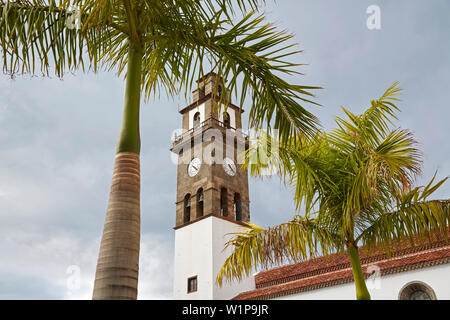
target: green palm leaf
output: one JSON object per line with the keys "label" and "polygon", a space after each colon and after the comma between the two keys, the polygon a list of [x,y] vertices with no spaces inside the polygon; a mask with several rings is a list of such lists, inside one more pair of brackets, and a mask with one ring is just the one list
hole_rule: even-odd
{"label": "green palm leaf", "polygon": [[[407,242],[413,245],[439,237],[448,238],[449,214],[449,200],[427,200],[447,179],[434,183],[435,177],[424,187],[412,187],[415,179],[421,173],[422,153],[416,148],[417,143],[409,130],[392,128],[398,108],[394,103],[401,89],[394,82],[380,98],[371,102],[371,106],[362,115],[357,115],[343,108],[346,118],[336,117],[336,128],[328,132],[318,132],[312,139],[302,135],[285,142],[265,134],[258,137],[245,156],[253,174],[259,175],[268,170],[279,172],[283,181],[295,190],[295,202],[299,211],[303,211],[304,217],[267,230],[253,228],[246,234],[239,234],[235,241],[231,240],[228,245],[234,247],[234,252],[224,264],[218,278],[219,283],[224,278],[239,278],[250,273],[252,266],[265,268],[274,263],[281,263],[290,259],[296,261],[312,257],[319,253],[326,255],[331,252],[346,249],[350,257],[358,299],[369,299],[370,295],[365,285],[357,248],[361,243],[369,251],[378,246],[390,253],[393,246]],[[265,157],[259,154],[270,154]]]}
{"label": "green palm leaf", "polygon": [[249,223],[246,232],[231,234],[236,236],[226,244],[226,248],[230,247],[234,249],[233,253],[227,258],[222,268],[218,274],[216,279],[220,286],[224,279],[230,280],[235,279],[240,280],[244,277],[249,275],[255,265],[265,268],[285,262],[299,261],[321,253],[330,253],[344,249],[339,240],[339,236],[333,233],[327,228],[323,226],[315,219],[308,219],[297,215],[293,220],[268,229],[264,229],[254,224]]}
{"label": "green palm leaf", "polygon": [[[73,0],[0,0],[0,46],[4,72],[12,76],[19,74],[37,74],[63,76],[68,72],[105,70],[114,71],[126,79],[123,120],[117,148],[116,165],[111,192],[104,232],[107,236],[101,245],[94,294],[95,298],[135,298],[139,247],[139,224],[125,225],[121,213],[139,222],[139,195],[140,182],[139,175],[129,173],[124,163],[131,163],[135,173],[139,171],[140,136],[139,123],[140,101],[142,96],[147,99],[164,91],[171,96],[184,92],[185,96],[191,91],[193,83],[204,75],[207,63],[221,77],[228,80],[227,86],[244,108],[249,100],[249,125],[259,129],[265,127],[270,134],[274,128],[280,131],[278,137],[283,143],[298,135],[314,136],[318,125],[318,119],[306,109],[306,105],[314,104],[312,92],[320,87],[288,83],[283,77],[298,74],[297,65],[288,60],[299,52],[292,41],[293,36],[277,29],[257,12],[261,2],[254,0]],[[114,246],[127,246],[133,243],[132,258],[127,258],[127,267],[117,268],[118,255],[109,260],[109,254],[120,251]],[[109,240],[121,238],[121,228],[110,229],[114,223],[119,224],[133,240],[123,244]],[[112,290],[125,280],[135,284],[116,291]],[[75,17],[79,19],[80,27],[72,27]],[[118,179],[117,175],[127,176],[127,179]],[[125,195],[122,189],[133,189]],[[228,103],[223,96],[222,103]]]}

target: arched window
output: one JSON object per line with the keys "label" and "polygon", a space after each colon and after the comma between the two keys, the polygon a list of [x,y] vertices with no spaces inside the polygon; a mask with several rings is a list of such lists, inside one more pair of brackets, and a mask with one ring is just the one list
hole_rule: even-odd
{"label": "arched window", "polygon": [[236,221],[242,221],[242,208],[240,195],[239,193],[235,193],[234,196],[234,209],[235,217]]}
{"label": "arched window", "polygon": [[225,127],[227,128],[231,128],[230,117],[230,115],[226,112],[224,112],[223,117],[223,122]]}
{"label": "arched window", "polygon": [[197,193],[197,204],[196,209],[197,213],[197,217],[202,217],[204,213],[204,195],[203,190],[204,189],[200,188]]}
{"label": "arched window", "polygon": [[184,199],[184,215],[183,219],[184,223],[186,223],[190,221],[191,202],[191,195],[189,194],[187,194]]}
{"label": "arched window", "polygon": [[423,282],[419,281],[414,281],[405,285],[400,291],[399,296],[399,300],[435,300],[437,299],[436,295],[434,291],[430,286]]}
{"label": "arched window", "polygon": [[221,215],[225,217],[228,216],[228,193],[226,188],[221,188],[220,199],[221,211]]}
{"label": "arched window", "polygon": [[193,126],[194,128],[199,126],[200,124],[200,112],[196,112],[194,115],[193,122]]}

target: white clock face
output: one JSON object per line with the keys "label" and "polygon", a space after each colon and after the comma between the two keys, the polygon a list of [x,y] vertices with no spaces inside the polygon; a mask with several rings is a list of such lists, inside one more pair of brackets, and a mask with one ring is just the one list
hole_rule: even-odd
{"label": "white clock face", "polygon": [[201,161],[199,158],[196,158],[192,159],[188,166],[188,175],[191,177],[195,176],[199,171],[201,166]]}
{"label": "white clock face", "polygon": [[236,174],[236,166],[233,160],[229,158],[225,158],[223,162],[223,167],[225,171],[228,175],[233,176]]}

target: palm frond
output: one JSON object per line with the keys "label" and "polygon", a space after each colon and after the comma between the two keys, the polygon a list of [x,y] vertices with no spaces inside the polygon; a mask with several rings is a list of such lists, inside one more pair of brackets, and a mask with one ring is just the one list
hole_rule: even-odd
{"label": "palm frond", "polygon": [[402,89],[398,87],[398,82],[395,82],[385,91],[379,99],[371,101],[371,106],[362,115],[356,115],[344,108],[342,108],[348,120],[340,117],[335,118],[338,128],[332,130],[329,134],[329,140],[337,148],[347,153],[353,152],[357,146],[367,145],[373,148],[380,143],[382,139],[388,132],[393,119],[397,119],[394,113],[400,109],[392,102],[400,100],[397,97]]}
{"label": "palm frond", "polygon": [[209,56],[213,65],[212,69],[222,78],[227,80],[227,89],[240,97],[240,105],[244,106],[250,96],[249,126],[258,129],[266,125],[267,130],[279,129],[279,139],[286,140],[299,133],[310,135],[314,134],[318,125],[318,119],[304,107],[304,103],[313,104],[311,91],[320,87],[296,85],[291,84],[281,78],[278,74],[299,74],[296,70],[297,64],[289,62],[285,59],[299,52],[291,49],[293,45],[285,43],[292,39],[292,35],[278,31],[271,25],[264,22],[264,17],[251,12],[237,22],[229,21],[220,10],[212,16],[200,15],[186,9],[178,17],[171,20],[171,24],[162,26],[158,33],[163,36],[156,37],[153,44],[155,52],[148,51],[144,73],[158,75],[146,78],[145,91],[147,97],[152,93],[156,82],[161,79],[166,83],[179,83],[189,90],[203,73],[205,60]]}
{"label": "palm frond", "polygon": [[247,232],[232,234],[235,236],[226,245],[225,249],[231,247],[234,251],[226,260],[218,274],[216,280],[220,286],[224,279],[230,280],[235,279],[240,280],[244,277],[249,275],[252,270],[257,267],[267,268],[280,263],[298,261],[310,258],[320,254],[326,255],[343,249],[345,244],[341,241],[341,237],[333,233],[327,228],[323,226],[316,220],[298,216],[291,221],[271,228],[265,229],[253,224],[249,224]]}
{"label": "palm frond", "polygon": [[70,27],[68,23],[70,17],[74,14],[72,3],[68,1],[19,0],[13,1],[0,1],[0,45],[3,61],[3,71],[11,75],[28,73],[35,74],[39,71],[46,76],[52,73],[61,78],[65,73],[87,68],[97,71],[102,65],[100,61],[111,62],[113,57],[111,52],[122,52],[121,59],[123,60],[128,46],[127,37],[113,21],[106,22],[100,25],[89,25],[88,21],[90,17],[89,12],[81,11],[79,17],[81,21],[81,29]]}
{"label": "palm frond", "polygon": [[432,186],[435,176],[426,187],[417,187],[403,194],[392,212],[380,213],[372,218],[358,237],[357,240],[362,242],[368,250],[381,243],[387,251],[393,242],[404,242],[408,241],[413,245],[417,245],[418,241],[429,239],[434,235],[441,235],[448,239],[448,228],[450,224],[450,200],[427,200],[427,197],[440,187],[448,178],[444,178]]}

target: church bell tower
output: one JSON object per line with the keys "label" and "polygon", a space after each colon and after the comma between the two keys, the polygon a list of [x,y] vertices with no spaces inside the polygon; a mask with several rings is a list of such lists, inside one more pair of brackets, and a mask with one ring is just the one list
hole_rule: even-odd
{"label": "church bell tower", "polygon": [[247,138],[242,131],[241,116],[243,110],[230,102],[230,93],[225,90],[224,80],[211,72],[198,80],[198,87],[193,93],[193,102],[181,110],[182,118],[182,134],[175,137],[171,151],[178,155],[176,213],[175,228],[174,299],[231,299],[239,293],[253,289],[254,285],[253,279],[248,278],[238,282],[224,282],[221,288],[215,284],[216,277],[226,258],[231,254],[230,250],[223,251],[225,244],[231,237],[230,233],[243,232],[244,223],[250,221],[248,182],[248,170],[241,168],[244,152],[248,149]]}

